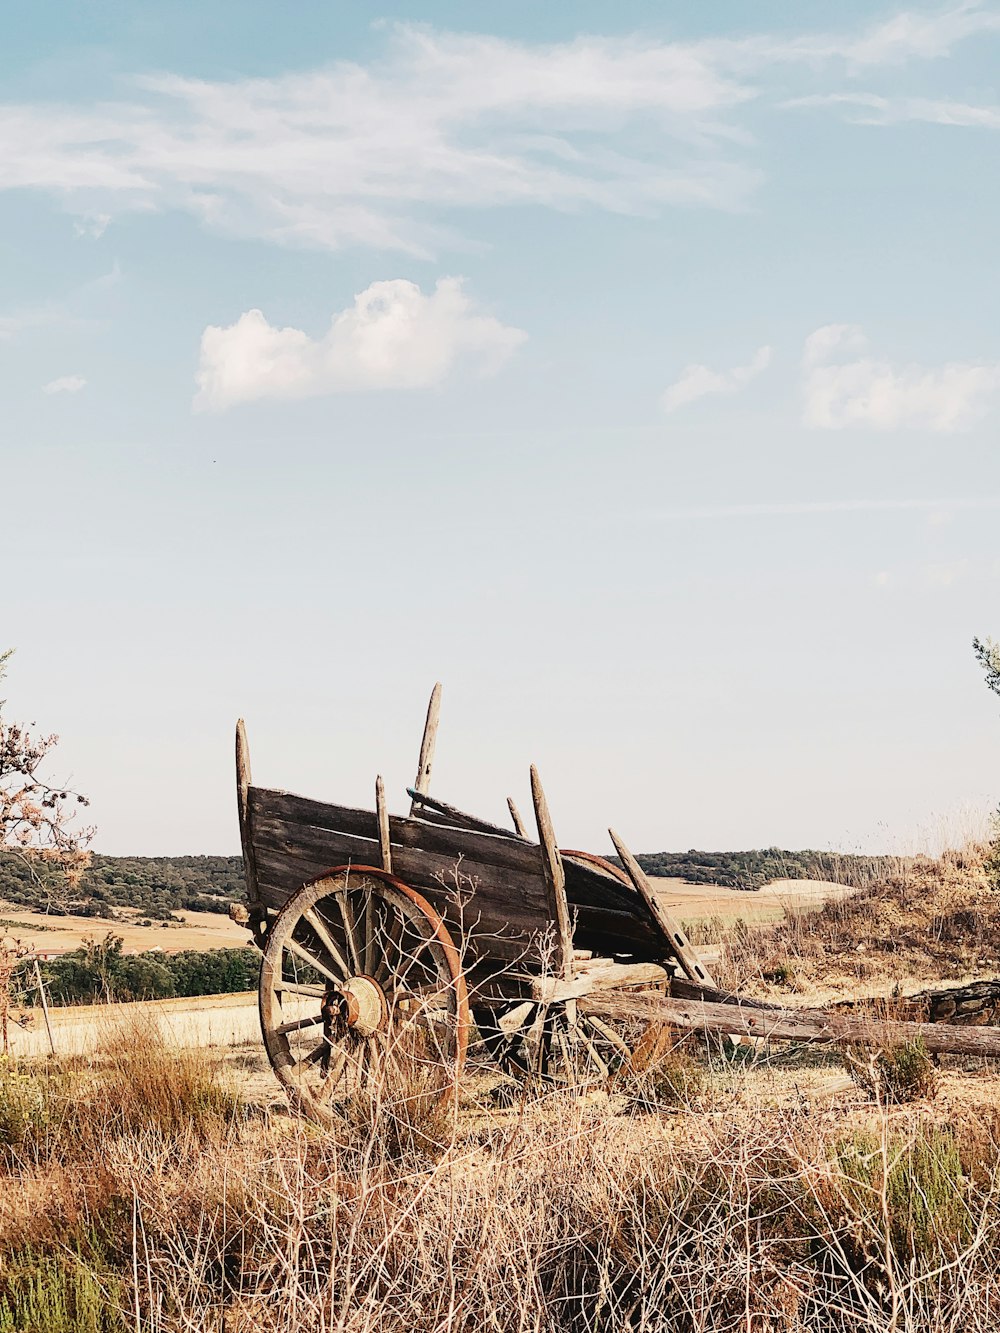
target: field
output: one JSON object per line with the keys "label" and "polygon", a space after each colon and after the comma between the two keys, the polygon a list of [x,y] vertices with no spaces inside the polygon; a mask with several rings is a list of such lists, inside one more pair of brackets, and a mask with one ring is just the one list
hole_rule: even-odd
{"label": "field", "polygon": [[[986,1062],[943,1057],[939,1066],[892,1063],[890,1080],[878,1054],[755,1043],[728,1049],[676,1036],[648,1069],[627,1071],[578,1095],[513,1084],[474,1047],[457,1103],[440,1108],[386,1079],[344,1104],[333,1132],[322,1132],[292,1116],[261,1048],[254,995],[55,1010],[53,1060],[41,1021],[13,1033],[14,1056],[0,1072],[0,1332],[37,1333],[204,1330],[222,1333],[412,1333],[737,1333],[982,1333],[994,1327],[1000,1293],[1000,1075]],[[779,884],[757,895],[665,882],[659,888],[674,912],[721,946],[721,966],[758,991],[792,1003],[819,990],[838,995],[911,988],[946,974],[935,954],[949,919],[992,910],[975,852],[918,867],[915,878],[854,894],[812,882]],[[951,975],[994,975],[995,932],[985,927],[963,943]]]}
{"label": "field", "polygon": [[180,922],[158,922],[148,925],[138,925],[138,919],[108,920],[90,917],[48,915],[0,902],[0,928],[19,938],[34,951],[67,951],[79,948],[86,939],[101,939],[109,930],[122,937],[126,952],[139,952],[159,948],[170,951],[239,947],[248,939],[246,930],[219,913],[186,911],[177,912]]}

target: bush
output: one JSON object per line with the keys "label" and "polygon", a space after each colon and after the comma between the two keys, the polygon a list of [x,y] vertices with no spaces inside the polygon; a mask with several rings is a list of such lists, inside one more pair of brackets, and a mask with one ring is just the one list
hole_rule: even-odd
{"label": "bush", "polygon": [[914,1041],[884,1048],[878,1051],[850,1052],[846,1059],[847,1067],[856,1084],[882,1105],[896,1105],[933,1097],[937,1090],[937,1075],[935,1067],[922,1039],[918,1038]]}

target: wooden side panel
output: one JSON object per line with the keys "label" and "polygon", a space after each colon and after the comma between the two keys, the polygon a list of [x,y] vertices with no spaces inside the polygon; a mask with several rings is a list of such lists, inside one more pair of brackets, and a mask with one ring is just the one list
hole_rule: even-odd
{"label": "wooden side panel", "polygon": [[[464,931],[480,938],[478,952],[503,960],[521,959],[531,936],[547,927],[552,913],[538,844],[515,838],[389,816],[389,834],[393,872],[425,895],[459,936]],[[269,789],[249,787],[247,804],[260,899],[269,908],[278,909],[303,883],[337,864],[382,865],[382,846],[377,812],[340,807]],[[673,955],[657,923],[638,894],[597,870],[565,859],[566,890],[571,920],[576,923],[573,945],[603,956],[626,953],[644,961],[660,961]],[[477,886],[461,922],[451,897],[456,868]]]}
{"label": "wooden side panel", "polygon": [[[511,840],[389,817],[393,872],[426,896],[456,935],[471,934],[475,951],[512,961],[524,957],[534,933],[544,928],[548,920],[547,898],[538,849]],[[382,853],[375,813],[328,806],[280,793],[251,788],[250,796],[254,848],[262,897],[270,906],[278,907],[305,882],[334,865],[350,863],[380,866]],[[460,873],[464,895],[474,886],[474,893],[461,911],[453,900],[456,867]],[[517,855],[503,855],[507,849],[515,849]]]}

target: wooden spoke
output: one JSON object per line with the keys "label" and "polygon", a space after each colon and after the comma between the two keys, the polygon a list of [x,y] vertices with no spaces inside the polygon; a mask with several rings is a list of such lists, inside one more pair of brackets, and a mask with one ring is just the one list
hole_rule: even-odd
{"label": "wooden spoke", "polygon": [[[366,975],[370,975],[373,966],[375,943],[375,898],[369,889],[365,896],[363,970]],[[392,867],[386,866],[387,871]]]}
{"label": "wooden spoke", "polygon": [[294,1020],[280,1024],[275,1030],[278,1035],[284,1035],[293,1032],[302,1031],[309,1027],[318,1025],[322,1023],[324,1019],[322,1014],[316,1014],[316,1015]]}
{"label": "wooden spoke", "polygon": [[[311,909],[303,913],[303,918],[313,929],[324,948],[333,960],[336,967],[340,969],[340,979],[346,979],[352,974],[329,930],[316,911]],[[338,898],[343,896],[338,894]]]}
{"label": "wooden spoke", "polygon": [[632,1050],[627,1042],[616,1032],[612,1026],[596,1016],[591,1015],[583,1020],[586,1024],[609,1044],[619,1051],[625,1059],[631,1058]]}
{"label": "wooden spoke", "polygon": [[349,902],[347,893],[337,893],[338,905],[343,923],[350,961],[355,974],[363,972],[362,955],[357,938],[356,927]]}
{"label": "wooden spoke", "polygon": [[285,942],[284,948],[336,984],[340,983],[349,974],[345,972],[339,975],[333,971],[318,958],[293,939],[289,938]]}
{"label": "wooden spoke", "polygon": [[274,991],[280,994],[286,992],[292,994],[319,998],[323,998],[326,993],[326,988],[319,985],[307,984],[294,982],[279,978],[274,985]]}
{"label": "wooden spoke", "polygon": [[401,938],[405,922],[397,915],[393,915],[387,938],[387,943],[375,972],[376,979],[384,983],[393,975],[399,954]]}
{"label": "wooden spoke", "polygon": [[342,1077],[348,1057],[347,1048],[341,1047],[336,1053],[324,1081],[323,1093],[326,1098],[330,1098],[335,1091]]}
{"label": "wooden spoke", "polygon": [[287,1068],[293,1078],[299,1076],[322,1058],[327,1048],[326,1043],[322,1041],[306,1055]]}

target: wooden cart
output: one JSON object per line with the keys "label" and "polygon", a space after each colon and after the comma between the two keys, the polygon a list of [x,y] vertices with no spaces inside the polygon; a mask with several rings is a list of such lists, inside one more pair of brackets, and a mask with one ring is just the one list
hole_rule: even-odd
{"label": "wooden cart", "polygon": [[614,1023],[579,1008],[578,998],[611,989],[661,992],[684,977],[696,993],[714,999],[713,980],[680,928],[666,913],[634,858],[612,831],[623,870],[597,856],[558,847],[537,770],[530,770],[536,837],[529,836],[511,800],[512,829],[501,828],[430,797],[429,786],[440,704],[440,686],[435,687],[429,705],[409,816],[388,815],[380,778],[373,812],[332,805],[252,784],[244,723],[237,725],[236,752],[239,814],[248,899],[242,918],[261,947],[260,1014],[265,1047],[275,1072],[303,1113],[325,1124],[357,1090],[376,1084],[406,1089],[406,1097],[438,1097],[457,1084],[474,1022],[486,1052],[510,1073],[547,1082],[586,1085],[633,1057],[650,1024],[627,1017]]}

